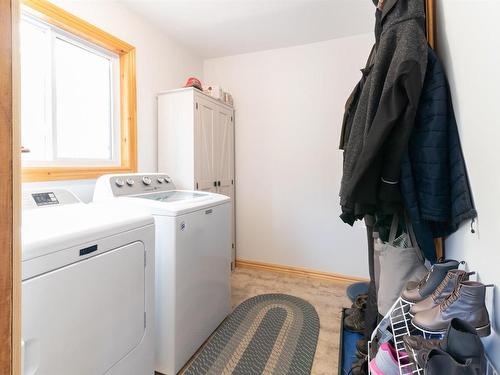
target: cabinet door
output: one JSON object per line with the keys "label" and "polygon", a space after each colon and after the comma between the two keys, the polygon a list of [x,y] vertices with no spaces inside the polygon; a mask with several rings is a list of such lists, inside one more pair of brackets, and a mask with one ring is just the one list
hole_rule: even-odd
{"label": "cabinet door", "polygon": [[235,206],[234,197],[235,199],[234,188],[234,130],[233,111],[222,107],[217,110],[217,120],[214,133],[214,161],[216,166],[216,170],[218,187],[217,192],[230,197],[232,202],[232,221],[232,261],[235,261]]}
{"label": "cabinet door", "polygon": [[234,183],[234,137],[233,114],[231,110],[222,107],[217,109],[217,120],[215,124],[214,139],[214,159],[215,169],[219,190],[224,191],[232,187]]}
{"label": "cabinet door", "polygon": [[215,125],[217,121],[217,113],[216,106],[211,102],[200,97],[195,97],[196,102],[195,105],[195,144],[194,151],[196,188],[203,191],[214,192],[217,190],[215,184],[217,180],[214,161],[214,139]]}

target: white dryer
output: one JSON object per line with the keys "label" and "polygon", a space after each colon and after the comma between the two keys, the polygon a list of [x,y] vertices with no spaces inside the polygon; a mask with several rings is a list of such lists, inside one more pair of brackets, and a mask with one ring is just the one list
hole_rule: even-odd
{"label": "white dryer", "polygon": [[157,173],[153,174],[109,175],[100,177],[97,181],[94,196],[94,201],[114,199],[124,205],[147,207],[155,218],[156,232],[156,371],[164,374],[173,375],[179,371],[230,312],[231,223],[230,219],[231,205],[230,198],[217,194],[195,191],[185,191],[177,190],[168,175]]}
{"label": "white dryer", "polygon": [[131,210],[124,206],[112,204],[83,204],[68,190],[55,189],[51,190],[23,192],[22,254],[22,375],[137,375],[154,374],[154,220],[146,210]]}

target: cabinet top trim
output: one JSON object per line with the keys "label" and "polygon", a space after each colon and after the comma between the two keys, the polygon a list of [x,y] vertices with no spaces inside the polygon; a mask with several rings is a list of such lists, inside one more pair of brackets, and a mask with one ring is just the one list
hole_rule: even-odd
{"label": "cabinet top trim", "polygon": [[199,90],[192,87],[189,87],[185,88],[181,88],[170,90],[160,92],[156,95],[159,97],[163,95],[176,94],[176,93],[187,92],[191,92],[195,95],[199,95],[212,101],[215,103],[219,104],[228,108],[229,109],[234,110],[234,107],[227,104],[222,101],[218,100],[207,94]]}

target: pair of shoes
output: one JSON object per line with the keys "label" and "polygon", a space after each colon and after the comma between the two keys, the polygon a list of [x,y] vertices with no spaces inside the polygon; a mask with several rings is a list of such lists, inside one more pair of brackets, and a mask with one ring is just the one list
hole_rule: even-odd
{"label": "pair of shoes", "polygon": [[[438,304],[435,303],[437,299],[428,300],[430,309],[421,310],[424,301],[411,307],[414,309],[409,311],[414,314],[412,320],[412,324],[417,328],[425,332],[432,333],[444,333],[447,329],[450,323],[453,318],[461,318],[473,326],[481,337],[490,335],[491,330],[489,316],[485,303],[486,291],[487,286],[479,282],[471,281],[460,281],[455,287],[453,291]],[[453,270],[448,273],[453,273],[457,274],[459,270]],[[462,274],[462,279],[469,276]]]}
{"label": "pair of shoes", "polygon": [[486,373],[486,362],[484,354],[484,347],[478,334],[475,328],[464,320],[456,318],[452,319],[444,336],[443,340],[425,340],[421,336],[417,337],[407,336],[402,339],[409,354],[416,353],[415,360],[421,368],[423,368],[426,374],[443,374],[447,373],[451,374],[476,375],[481,375]]}
{"label": "pair of shoes", "polygon": [[[402,366],[410,364],[409,363],[406,352],[399,352],[399,356],[398,354],[393,346],[386,342],[380,345],[379,349],[375,358],[371,360],[369,364],[369,368],[372,374],[379,375],[400,375],[400,362]],[[407,366],[402,367],[403,374],[412,372]],[[402,358],[398,363],[398,357]]]}
{"label": "pair of shoes", "polygon": [[447,272],[445,277],[442,281],[429,296],[410,307],[409,315],[415,316],[415,314],[422,311],[429,310],[441,304],[445,299],[451,295],[458,285],[464,281],[467,281],[472,273],[468,273],[463,270],[454,269]]}
{"label": "pair of shoes", "polygon": [[402,300],[410,304],[414,304],[423,300],[431,295],[445,278],[448,272],[448,271],[458,269],[460,262],[453,260],[442,260],[431,267],[424,278],[417,282],[408,282],[401,295]]}
{"label": "pair of shoes", "polygon": [[345,309],[344,326],[347,329],[353,332],[359,333],[363,333],[365,328],[365,314],[364,312],[366,308],[368,297],[367,293],[357,296],[352,305],[350,309]]}

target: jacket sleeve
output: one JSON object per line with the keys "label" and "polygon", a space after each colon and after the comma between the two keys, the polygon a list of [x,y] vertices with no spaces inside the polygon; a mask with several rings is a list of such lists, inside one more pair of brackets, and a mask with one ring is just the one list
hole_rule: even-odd
{"label": "jacket sleeve", "polygon": [[400,202],[399,181],[402,156],[408,145],[408,141],[414,124],[416,112],[422,87],[422,79],[421,68],[418,62],[412,60],[401,63],[398,68],[394,85],[382,97],[372,124],[368,131],[362,153],[354,169],[350,184],[350,190],[354,201],[364,204],[376,204],[380,201],[391,202]]}

